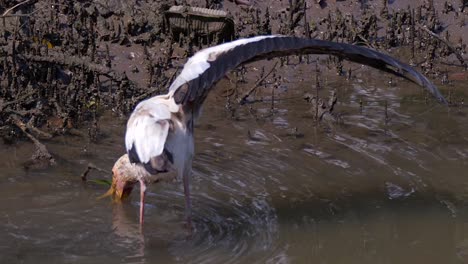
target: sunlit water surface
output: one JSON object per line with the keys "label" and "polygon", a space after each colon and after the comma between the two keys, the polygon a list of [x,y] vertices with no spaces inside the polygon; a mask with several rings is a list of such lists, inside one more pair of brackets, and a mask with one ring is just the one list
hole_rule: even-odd
{"label": "sunlit water surface", "polygon": [[[222,97],[211,97],[204,110],[202,118],[196,129],[196,151],[192,185],[195,232],[191,238],[184,227],[184,206],[181,182],[158,183],[150,187],[146,206],[147,210],[144,232],[140,232],[138,222],[138,192],[125,204],[115,204],[108,200],[96,200],[108,187],[92,183],[82,183],[79,177],[89,163],[110,170],[115,160],[124,153],[123,138],[125,120],[110,116],[102,117],[100,125],[103,136],[98,143],[90,143],[84,138],[68,136],[45,142],[57,161],[57,165],[47,169],[26,171],[21,165],[32,153],[33,147],[26,142],[11,146],[2,145],[0,155],[0,234],[0,263],[245,263],[468,263],[468,210],[466,201],[468,193],[468,121],[466,108],[445,108],[431,102],[425,103],[420,89],[402,80],[394,87],[388,87],[384,81],[362,82],[359,77],[349,82],[342,79],[326,82],[327,87],[338,89],[339,101],[336,111],[341,114],[342,124],[316,124],[307,111],[310,107],[301,98],[304,88],[288,92],[275,103],[272,115],[270,102],[254,104],[249,112],[246,106],[238,111],[235,119],[230,119]],[[285,87],[311,87],[310,82],[290,82]],[[110,178],[110,174],[93,171],[90,179]],[[359,100],[364,100],[364,108],[360,109]],[[326,97],[329,90],[325,89],[320,93]],[[388,109],[385,119],[385,99]]]}

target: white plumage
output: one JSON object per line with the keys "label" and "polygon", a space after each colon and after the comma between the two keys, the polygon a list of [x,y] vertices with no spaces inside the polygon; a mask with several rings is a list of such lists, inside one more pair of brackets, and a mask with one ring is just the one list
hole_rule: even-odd
{"label": "white plumage", "polygon": [[190,81],[195,79],[208,69],[211,67],[209,62],[214,60],[217,56],[215,55],[229,51],[236,47],[268,38],[277,37],[284,37],[277,35],[273,35],[271,36],[257,36],[257,37],[241,39],[211,47],[201,50],[195,54],[187,61],[178,77],[174,81],[170,86],[169,91],[174,91],[182,85]]}
{"label": "white plumage", "polygon": [[177,112],[180,108],[175,104],[170,104],[171,100],[163,97],[156,97],[140,102],[135,109],[129,119],[125,138],[126,147],[128,151],[132,149],[133,145],[136,149],[136,152],[141,163],[145,163],[149,162],[151,157],[159,156],[163,152],[164,146],[171,124],[172,114]]}

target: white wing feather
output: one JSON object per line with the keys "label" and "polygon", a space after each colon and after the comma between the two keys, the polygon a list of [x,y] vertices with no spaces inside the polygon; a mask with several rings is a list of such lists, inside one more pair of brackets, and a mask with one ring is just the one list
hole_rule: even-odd
{"label": "white wing feather", "polygon": [[170,126],[171,113],[168,105],[164,104],[155,99],[142,101],[135,109],[129,119],[125,138],[127,151],[130,151],[132,147],[135,147],[140,162],[145,163],[149,162],[151,158],[162,154]]}
{"label": "white wing feather", "polygon": [[184,66],[181,72],[171,85],[169,89],[170,92],[174,92],[177,88],[186,83],[198,77],[210,67],[209,59],[213,54],[225,52],[238,46],[257,41],[267,38],[273,38],[278,36],[272,35],[270,36],[260,36],[249,38],[241,39],[211,47],[204,49],[199,51],[190,58]]}

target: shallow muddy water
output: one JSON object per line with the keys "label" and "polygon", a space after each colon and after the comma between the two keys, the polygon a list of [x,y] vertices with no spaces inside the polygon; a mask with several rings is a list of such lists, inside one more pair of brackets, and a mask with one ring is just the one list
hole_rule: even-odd
{"label": "shallow muddy water", "polygon": [[[269,117],[270,103],[253,104],[253,111],[238,111],[236,120],[228,119],[222,98],[213,96],[206,105],[196,131],[196,151],[192,189],[195,234],[189,239],[183,225],[185,216],[181,182],[158,183],[151,186],[148,193],[146,221],[143,235],[138,229],[138,192],[134,193],[128,203],[114,204],[108,200],[95,200],[108,188],[94,183],[83,184],[79,177],[89,162],[109,170],[123,151],[124,119],[106,116],[101,119],[100,126],[104,137],[95,145],[80,137],[62,137],[46,143],[59,164],[49,169],[25,171],[20,164],[30,156],[33,146],[26,142],[13,146],[2,145],[0,155],[0,233],[0,263],[7,263],[272,263],[466,263],[468,259],[468,135],[467,108],[448,108],[430,103],[425,104],[419,87],[400,80],[395,88],[382,85],[383,81],[366,82],[329,79],[327,86],[338,89],[339,102],[335,110],[342,115],[343,124],[316,126],[302,97],[303,89],[289,91],[275,105],[275,113]],[[94,179],[111,178],[104,173],[93,171],[89,177]],[[286,84],[288,88],[311,85],[305,81]],[[389,104],[385,121],[385,98]],[[362,111],[358,108],[361,99],[365,102]],[[414,96],[422,98],[410,101]]]}

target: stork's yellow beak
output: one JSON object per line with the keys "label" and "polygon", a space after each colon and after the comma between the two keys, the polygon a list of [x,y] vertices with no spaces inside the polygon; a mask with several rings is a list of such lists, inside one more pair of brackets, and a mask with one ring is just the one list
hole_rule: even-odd
{"label": "stork's yellow beak", "polygon": [[133,189],[135,182],[125,181],[121,180],[119,176],[114,174],[113,179],[111,186],[107,192],[98,198],[99,199],[100,199],[111,196],[113,199],[118,201],[126,199],[131,193]]}
{"label": "stork's yellow beak", "polygon": [[100,196],[97,198],[98,200],[111,196],[113,197],[116,192],[114,185],[111,185],[111,186],[108,191],[104,194]]}

